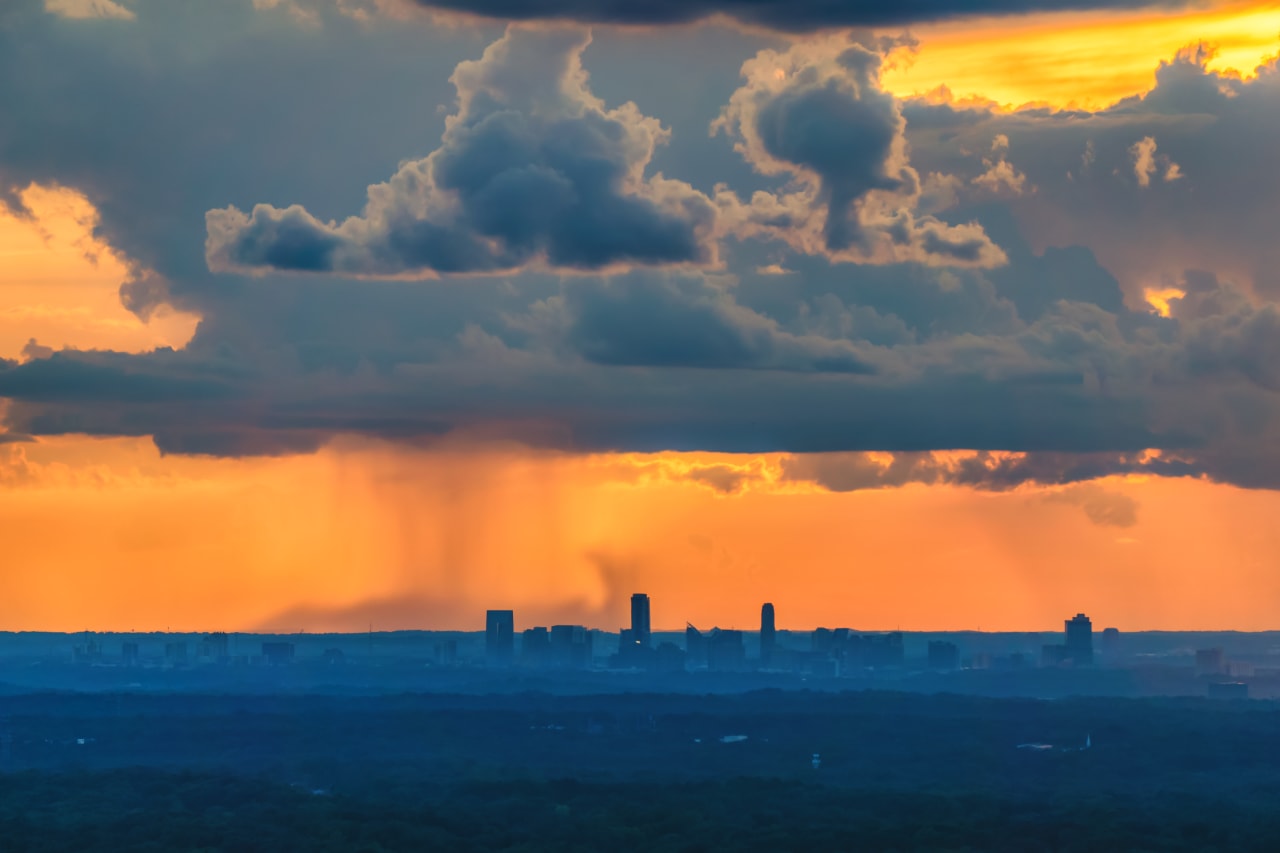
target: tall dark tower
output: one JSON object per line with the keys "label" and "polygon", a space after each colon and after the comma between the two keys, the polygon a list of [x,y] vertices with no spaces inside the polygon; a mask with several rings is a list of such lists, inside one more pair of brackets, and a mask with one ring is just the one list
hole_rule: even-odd
{"label": "tall dark tower", "polygon": [[762,666],[768,666],[772,661],[776,645],[775,609],[773,603],[766,603],[762,605],[761,617],[760,640],[760,658]]}
{"label": "tall dark tower", "polygon": [[650,601],[646,593],[634,593],[631,599],[631,622],[632,640],[637,646],[649,647],[651,638]]}
{"label": "tall dark tower", "polygon": [[1065,621],[1066,642],[1065,647],[1066,656],[1075,664],[1080,665],[1093,664],[1092,622],[1084,613],[1080,613],[1071,619]]}
{"label": "tall dark tower", "polygon": [[489,610],[486,614],[486,635],[485,640],[486,660],[493,665],[510,665],[514,655],[514,619],[512,610]]}

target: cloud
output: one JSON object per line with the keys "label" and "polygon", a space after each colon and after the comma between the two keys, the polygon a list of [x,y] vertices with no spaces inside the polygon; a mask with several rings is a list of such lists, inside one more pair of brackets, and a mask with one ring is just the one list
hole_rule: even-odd
{"label": "cloud", "polygon": [[[1030,109],[1007,112],[972,110],[969,119],[944,128],[907,124],[913,162],[922,173],[934,171],[975,178],[985,171],[963,153],[986,150],[997,133],[1008,137],[1019,170],[1037,191],[1004,198],[1010,218],[1016,220],[1023,238],[1036,248],[1087,246],[1137,305],[1144,289],[1180,275],[1187,269],[1211,269],[1268,299],[1280,294],[1280,246],[1271,238],[1274,201],[1280,194],[1274,147],[1266,142],[1280,132],[1280,74],[1273,59],[1247,78],[1207,68],[1212,53],[1201,46],[1183,51],[1158,67],[1155,86],[1149,91],[1095,112]],[[948,216],[964,216],[988,200],[971,185]],[[1004,233],[995,234],[984,216],[979,218],[1004,248]]]}
{"label": "cloud", "polygon": [[499,19],[541,20],[642,25],[667,25],[688,23],[722,16],[750,25],[790,32],[806,32],[830,28],[895,26],[967,17],[1027,14],[1037,12],[1144,8],[1152,4],[1138,0],[989,0],[961,5],[940,0],[922,0],[890,4],[868,0],[834,3],[824,0],[518,0],[414,0],[423,7]]}
{"label": "cloud", "polygon": [[[96,233],[139,266],[120,296],[140,316],[167,302],[198,305],[202,323],[186,347],[144,354],[66,349],[0,365],[5,424],[15,435],[152,435],[163,452],[232,456],[310,451],[349,433],[426,446],[460,434],[574,451],[697,449],[747,453],[1010,451],[1025,459],[921,476],[1059,484],[1116,473],[1206,477],[1258,488],[1280,485],[1276,310],[1259,284],[1275,256],[1277,77],[1272,64],[1248,81],[1213,74],[1187,56],[1165,64],[1148,95],[1093,114],[894,102],[876,81],[879,47],[832,35],[760,54],[765,37],[714,29],[716,50],[687,50],[704,32],[662,32],[660,68],[650,34],[603,32],[589,51],[579,30],[511,31],[475,61],[494,32],[358,24],[335,13],[304,34],[284,14],[255,14],[247,2],[181,10],[170,2],[139,0],[130,26],[87,27],[47,15],[36,0],[21,0],[0,31],[0,111],[18,118],[0,127],[0,185],[77,187],[102,215]],[[590,197],[594,216],[641,210],[643,227],[596,233],[556,196],[557,177],[611,192]],[[1149,135],[1183,176],[1134,191],[1131,145]],[[1036,191],[994,195],[975,181],[1003,155]],[[1182,293],[1159,318],[1125,295],[1164,285]],[[202,240],[212,242],[253,273],[209,274]],[[359,281],[356,276],[441,275],[441,282]],[[250,206],[219,221],[207,232],[204,215],[232,203]],[[538,217],[531,217],[524,179],[537,183]],[[705,133],[727,102],[725,135]],[[559,162],[554,140],[573,140],[572,157]],[[732,471],[709,471],[706,478],[732,489]],[[582,151],[607,179],[587,181]],[[843,159],[822,148],[823,139],[860,156]],[[255,214],[253,201],[297,203]],[[289,276],[275,270],[321,269],[325,276]],[[658,222],[689,239],[663,242]],[[389,162],[415,157],[389,182]],[[1008,263],[988,266],[994,246]]]}
{"label": "cloud", "polygon": [[782,477],[785,481],[813,483],[831,491],[843,492],[917,484],[962,486],[985,491],[1007,491],[1024,485],[1063,486],[1115,474],[1144,471],[1157,457],[1144,452],[1126,453],[1065,453],[1045,452],[1017,453],[985,451],[973,452],[926,452],[875,453],[855,452],[799,455],[783,458]]}
{"label": "cloud", "polygon": [[736,150],[761,174],[786,176],[795,188],[778,193],[758,191],[744,204],[727,188],[716,194],[730,229],[743,236],[784,240],[797,250],[841,260],[882,263],[912,261],[958,266],[997,266],[1006,258],[976,224],[949,225],[931,216],[918,216],[914,210],[921,192],[921,179],[909,163],[904,119],[897,99],[880,87],[881,54],[843,36],[798,43],[785,51],[765,49],[741,69],[746,83],[733,94],[713,129],[733,136]]}
{"label": "cloud", "polygon": [[994,194],[1008,193],[1016,196],[1023,192],[1027,176],[1020,172],[1008,161],[1009,143],[1008,136],[997,133],[992,142],[990,157],[985,157],[982,161],[987,170],[980,175],[972,179],[972,183],[984,188]]}
{"label": "cloud", "polygon": [[663,276],[655,273],[636,273],[605,280],[566,280],[564,295],[535,308],[560,311],[564,340],[572,350],[588,360],[601,365],[757,369],[807,372],[874,373],[871,355],[847,340],[792,333],[780,328],[778,323],[736,303],[726,287],[697,274]]}
{"label": "cloud", "polygon": [[911,484],[961,486],[982,491],[1003,492],[1026,486],[1045,488],[1042,500],[1079,506],[1093,523],[1103,526],[1130,527],[1137,523],[1138,502],[1125,494],[1088,481],[1119,473],[1140,471],[1157,457],[1146,454],[1087,454],[933,453],[874,453],[817,454],[782,458],[782,482],[810,483],[835,492],[899,487]]}
{"label": "cloud", "polygon": [[591,37],[580,28],[530,29],[512,27],[478,59],[461,63],[450,78],[457,91],[457,111],[448,119],[441,147],[425,157],[405,162],[388,182],[370,187],[364,213],[339,223],[322,221],[297,204],[282,209],[259,203],[247,214],[233,207],[208,211],[206,255],[211,270],[327,272],[367,276],[421,276],[513,270],[531,264],[588,271],[618,265],[652,265],[714,262],[715,252],[709,241],[716,214],[710,200],[684,183],[645,173],[656,149],[670,132],[629,102],[610,109],[590,91],[580,57]]}
{"label": "cloud", "polygon": [[1155,174],[1157,167],[1155,160],[1156,142],[1153,137],[1147,136],[1137,142],[1129,149],[1134,158],[1133,170],[1139,186],[1144,188],[1150,185],[1151,176]]}
{"label": "cloud", "polygon": [[70,19],[106,19],[131,20],[136,17],[133,11],[111,0],[44,0],[46,11],[57,16]]}
{"label": "cloud", "polygon": [[1137,501],[1131,497],[1120,492],[1110,490],[1096,484],[1081,484],[1046,496],[1046,501],[1073,504],[1081,507],[1090,521],[1097,525],[1124,528],[1132,527],[1137,524],[1139,507]]}

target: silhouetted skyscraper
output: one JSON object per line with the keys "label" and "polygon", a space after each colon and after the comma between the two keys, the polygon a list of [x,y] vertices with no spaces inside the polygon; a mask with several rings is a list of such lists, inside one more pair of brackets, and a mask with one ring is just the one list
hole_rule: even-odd
{"label": "silhouetted skyscraper", "polygon": [[506,665],[511,662],[514,654],[514,615],[512,610],[488,610],[486,616],[486,635],[485,648],[487,661],[492,664]]}
{"label": "silhouetted skyscraper", "polygon": [[1078,613],[1074,618],[1065,621],[1066,640],[1065,645],[1066,656],[1076,665],[1084,665],[1093,663],[1092,621],[1083,613]]}
{"label": "silhouetted skyscraper", "polygon": [[649,647],[651,638],[650,608],[650,601],[647,594],[635,593],[631,599],[631,639],[637,645],[644,647]]}
{"label": "silhouetted skyscraper", "polygon": [[762,605],[761,618],[760,641],[760,658],[762,665],[768,666],[772,661],[776,645],[775,609],[773,603],[766,603]]}

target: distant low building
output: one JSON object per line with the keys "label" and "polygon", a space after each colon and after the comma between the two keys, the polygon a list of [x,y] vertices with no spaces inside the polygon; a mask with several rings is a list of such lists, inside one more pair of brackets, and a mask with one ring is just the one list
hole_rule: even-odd
{"label": "distant low building", "polygon": [[1247,699],[1249,695],[1248,684],[1244,682],[1232,681],[1234,682],[1211,682],[1208,686],[1208,698],[1227,700]]}
{"label": "distant low building", "polygon": [[719,671],[742,671],[746,669],[746,657],[742,631],[713,628],[708,637],[706,645],[707,665],[709,669]]}
{"label": "distant low building", "polygon": [[165,643],[165,659],[167,663],[174,665],[185,664],[188,659],[188,646],[186,642],[182,641],[171,641]]}
{"label": "distant low building", "polygon": [[448,666],[452,666],[456,664],[458,659],[458,640],[450,638],[436,643],[434,647],[434,657],[437,664]]}
{"label": "distant low building", "polygon": [[203,637],[199,646],[198,657],[214,662],[221,663],[228,662],[230,655],[230,643],[229,636],[224,632],[209,633]]}
{"label": "distant low building", "polygon": [[77,663],[99,663],[102,659],[102,647],[100,642],[96,639],[92,637],[86,637],[85,642],[74,647],[74,658]]}
{"label": "distant low building", "polygon": [[938,670],[951,670],[959,667],[959,650],[955,643],[944,641],[929,641],[927,649],[928,668]]}
{"label": "distant low building", "polygon": [[268,641],[262,643],[261,649],[262,657],[265,663],[273,665],[281,665],[293,662],[295,655],[295,645],[289,642],[279,641]]}
{"label": "distant low building", "polygon": [[1219,676],[1227,673],[1227,664],[1223,648],[1196,649],[1195,656],[1195,663],[1197,676]]}
{"label": "distant low building", "polygon": [[565,669],[589,669],[593,659],[593,634],[588,628],[578,625],[555,625],[549,630],[550,650],[550,662],[553,667]]}

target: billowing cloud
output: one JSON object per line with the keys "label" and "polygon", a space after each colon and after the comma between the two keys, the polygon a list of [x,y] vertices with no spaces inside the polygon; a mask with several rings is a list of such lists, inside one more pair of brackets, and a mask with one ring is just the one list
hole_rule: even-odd
{"label": "billowing cloud", "polygon": [[716,215],[710,200],[684,183],[645,173],[656,149],[670,132],[630,102],[610,109],[590,91],[580,57],[591,37],[578,28],[528,29],[512,27],[477,60],[460,63],[451,79],[457,91],[457,111],[448,119],[441,147],[423,158],[406,161],[388,182],[370,187],[364,213],[340,222],[323,222],[298,204],[282,209],[259,203],[247,214],[233,207],[208,212],[207,260],[212,270],[331,272],[365,276],[419,276],[511,270],[533,263],[560,268],[592,270],[617,265],[705,263],[715,259],[709,239]]}
{"label": "billowing cloud", "polygon": [[913,261],[958,266],[999,266],[1006,256],[976,224],[951,225],[914,211],[922,189],[919,176],[909,163],[904,119],[898,100],[879,86],[881,56],[876,50],[839,36],[822,40],[800,42],[785,51],[764,50],[742,67],[746,83],[736,91],[713,128],[733,135],[737,151],[761,174],[786,176],[796,188],[778,193],[760,191],[744,204],[728,189],[717,193],[730,227],[742,235],[780,239],[801,251],[827,254],[836,259],[879,263]]}

